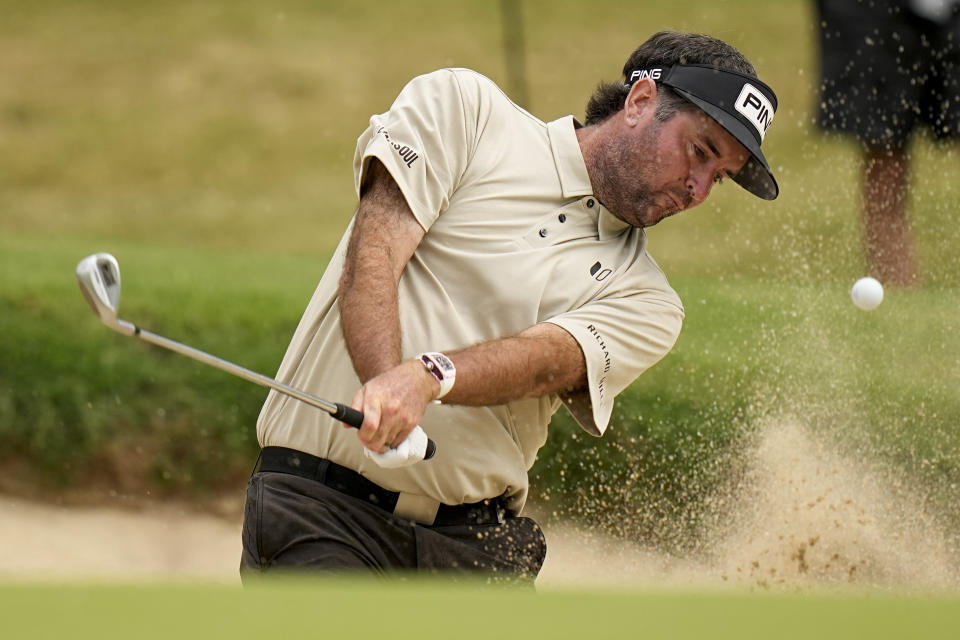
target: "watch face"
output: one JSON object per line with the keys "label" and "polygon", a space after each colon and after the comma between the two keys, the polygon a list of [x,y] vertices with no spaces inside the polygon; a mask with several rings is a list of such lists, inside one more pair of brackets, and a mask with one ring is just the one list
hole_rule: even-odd
{"label": "watch face", "polygon": [[452,361],[447,357],[444,354],[438,353],[433,355],[438,365],[445,371],[451,371],[454,367]]}
{"label": "watch face", "polygon": [[427,370],[439,380],[442,382],[444,378],[444,375],[437,363],[432,358],[430,355],[424,354],[421,358],[421,360],[424,364]]}
{"label": "watch face", "polygon": [[443,354],[438,352],[429,352],[420,354],[420,359],[423,363],[428,371],[437,378],[440,383],[441,387],[440,391],[434,400],[438,400],[446,395],[452,388],[454,384],[456,375],[456,370],[451,360]]}
{"label": "watch face", "polygon": [[455,368],[451,360],[442,353],[430,352],[421,354],[421,358],[427,369],[441,381],[448,377],[452,378],[455,374]]}

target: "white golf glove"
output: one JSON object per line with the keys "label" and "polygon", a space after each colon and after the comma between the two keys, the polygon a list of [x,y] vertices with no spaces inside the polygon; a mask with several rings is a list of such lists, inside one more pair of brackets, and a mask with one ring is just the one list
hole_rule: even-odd
{"label": "white golf glove", "polygon": [[378,453],[364,447],[364,455],[372,460],[379,466],[383,468],[397,468],[411,465],[424,459],[427,451],[428,436],[418,424],[398,447],[389,449],[383,453]]}

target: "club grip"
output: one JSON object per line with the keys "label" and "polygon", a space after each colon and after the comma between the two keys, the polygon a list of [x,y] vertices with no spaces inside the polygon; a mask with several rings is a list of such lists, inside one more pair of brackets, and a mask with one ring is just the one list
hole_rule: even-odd
{"label": "club grip", "polygon": [[336,411],[331,414],[333,418],[357,429],[361,428],[364,416],[363,413],[341,403],[335,403]]}
{"label": "club grip", "polygon": [[[341,403],[334,403],[336,407],[336,411],[331,414],[333,418],[357,429],[361,427],[364,417],[363,413]],[[436,444],[432,439],[428,439],[424,460],[429,460],[436,454]]]}

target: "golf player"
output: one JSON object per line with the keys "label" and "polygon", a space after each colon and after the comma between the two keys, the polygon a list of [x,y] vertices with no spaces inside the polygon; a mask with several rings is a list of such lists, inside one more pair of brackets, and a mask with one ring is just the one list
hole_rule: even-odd
{"label": "golf player", "polygon": [[[777,106],[776,96],[737,50],[709,36],[661,31],[630,55],[619,82],[600,85],[588,104],[584,124],[569,116],[545,123],[517,106],[487,78],[467,69],[445,69],[412,79],[386,113],[374,116],[358,141],[353,170],[360,204],[306,310],[283,359],[277,379],[323,397],[349,399],[366,416],[359,431],[347,428],[318,409],[271,391],[257,420],[261,454],[247,488],[241,575],[284,570],[451,573],[466,572],[511,579],[535,579],[545,558],[546,544],[538,524],[521,514],[528,492],[528,472],[546,438],[551,415],[563,404],[587,433],[600,437],[608,426],[615,396],[673,348],[684,316],[681,302],[647,251],[645,228],[704,201],[717,183],[730,179],[763,199],[776,199],[779,190],[760,148]],[[436,455],[422,460],[426,435],[436,443]]]}

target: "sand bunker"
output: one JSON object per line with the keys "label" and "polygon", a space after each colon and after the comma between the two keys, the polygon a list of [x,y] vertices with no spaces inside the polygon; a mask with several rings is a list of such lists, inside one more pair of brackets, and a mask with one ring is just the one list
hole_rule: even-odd
{"label": "sand bunker", "polygon": [[813,438],[796,424],[784,423],[765,429],[746,474],[730,497],[733,507],[728,528],[716,540],[713,551],[715,564],[726,580],[745,580],[762,586],[781,585],[797,586],[846,584],[933,589],[960,587],[957,554],[943,527],[932,514],[926,513],[919,497],[901,484],[855,460],[845,458]]}
{"label": "sand bunker", "polygon": [[[956,540],[906,487],[859,461],[841,455],[815,438],[795,422],[781,422],[762,429],[741,478],[712,499],[716,529],[699,533],[698,551],[684,556],[667,554],[599,532],[582,532],[567,522],[542,519],[548,540],[548,556],[538,584],[545,589],[556,587],[746,588],[751,589],[868,588],[960,590],[960,564]],[[17,551],[0,556],[0,579],[210,579],[236,582],[239,551],[239,516],[226,518],[210,516],[170,505],[133,511],[107,508],[69,508],[35,504],[0,496],[0,544]]]}
{"label": "sand bunker", "polygon": [[899,590],[960,590],[960,552],[944,525],[925,509],[918,495],[890,476],[870,468],[866,462],[845,457],[808,433],[798,422],[781,421],[761,429],[741,477],[710,500],[715,528],[699,533],[696,552],[684,556],[663,554],[595,532],[573,531],[569,526],[547,527],[549,547],[547,562],[541,577],[543,585],[574,583],[598,586],[688,587],[709,588],[724,586],[753,589],[872,588]]}

